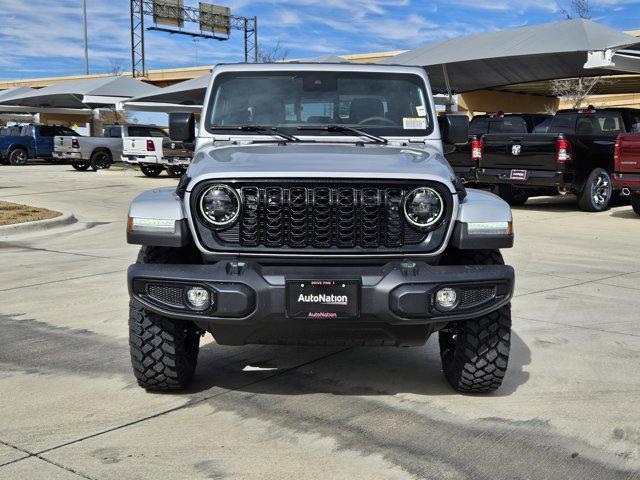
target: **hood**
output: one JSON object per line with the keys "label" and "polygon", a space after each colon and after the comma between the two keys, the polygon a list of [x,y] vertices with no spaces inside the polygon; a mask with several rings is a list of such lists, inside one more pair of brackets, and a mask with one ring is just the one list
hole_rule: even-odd
{"label": "hood", "polygon": [[215,178],[315,178],[394,179],[431,180],[445,183],[455,193],[452,183],[454,174],[444,157],[437,149],[422,144],[420,148],[379,145],[368,145],[312,143],[300,144],[291,143],[284,145],[271,143],[263,144],[213,146],[198,150],[189,169],[189,176],[192,180],[190,187],[201,180]]}

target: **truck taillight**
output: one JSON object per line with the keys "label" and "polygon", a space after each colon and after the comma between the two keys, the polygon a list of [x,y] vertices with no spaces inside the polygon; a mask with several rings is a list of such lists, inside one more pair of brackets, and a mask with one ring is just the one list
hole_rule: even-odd
{"label": "truck taillight", "polygon": [[620,159],[621,145],[621,136],[618,136],[615,143],[614,150],[614,161],[615,169],[616,171],[620,171],[619,166]]}
{"label": "truck taillight", "polygon": [[478,161],[482,160],[483,152],[483,141],[484,140],[475,138],[471,140],[471,156],[473,160],[478,160]]}
{"label": "truck taillight", "polygon": [[154,140],[148,139],[147,142],[147,151],[152,152],[156,151],[155,150],[155,145],[153,141]]}
{"label": "truck taillight", "polygon": [[80,147],[78,139],[74,138],[72,138],[71,143],[71,147],[74,149],[79,149]]}
{"label": "truck taillight", "polygon": [[556,146],[556,163],[565,163],[571,161],[571,143],[566,139],[562,137],[557,139]]}

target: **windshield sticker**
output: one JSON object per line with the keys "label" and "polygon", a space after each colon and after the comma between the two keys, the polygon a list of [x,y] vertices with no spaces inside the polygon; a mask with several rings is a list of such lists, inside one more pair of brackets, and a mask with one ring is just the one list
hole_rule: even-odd
{"label": "windshield sticker", "polygon": [[420,105],[418,106],[416,106],[417,115],[421,117],[425,117],[426,115],[426,110],[424,106]]}
{"label": "windshield sticker", "polygon": [[425,130],[427,127],[427,123],[425,118],[411,118],[403,117],[403,128],[406,130]]}

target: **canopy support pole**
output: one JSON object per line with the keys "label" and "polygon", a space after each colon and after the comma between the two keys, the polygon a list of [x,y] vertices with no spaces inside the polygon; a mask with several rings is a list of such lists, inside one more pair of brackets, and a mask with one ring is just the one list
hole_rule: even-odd
{"label": "canopy support pole", "polygon": [[442,64],[443,74],[447,91],[448,99],[446,106],[446,113],[452,113],[452,107],[454,104],[451,86],[446,65],[447,64]]}

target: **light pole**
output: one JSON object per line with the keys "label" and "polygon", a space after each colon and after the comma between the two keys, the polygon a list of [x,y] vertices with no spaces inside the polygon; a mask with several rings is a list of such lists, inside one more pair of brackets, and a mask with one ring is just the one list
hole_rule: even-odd
{"label": "light pole", "polygon": [[87,4],[86,0],[83,0],[83,13],[84,35],[84,46],[85,68],[85,75],[89,75],[89,68],[88,45],[87,21]]}

